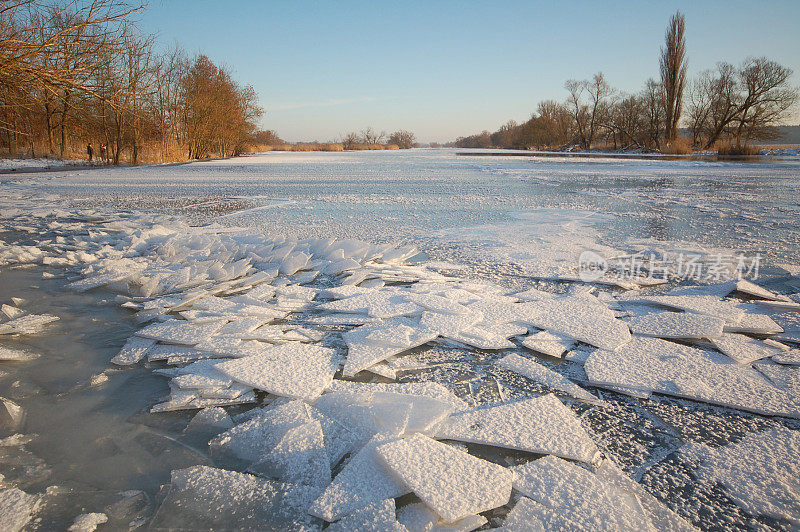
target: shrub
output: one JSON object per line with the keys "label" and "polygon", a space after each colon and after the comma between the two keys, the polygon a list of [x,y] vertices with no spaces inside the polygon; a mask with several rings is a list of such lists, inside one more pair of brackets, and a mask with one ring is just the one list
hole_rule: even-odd
{"label": "shrub", "polygon": [[737,144],[722,144],[718,146],[718,155],[721,156],[731,157],[746,156],[757,156],[759,153],[759,147]]}
{"label": "shrub", "polygon": [[662,153],[668,154],[683,155],[688,155],[693,153],[688,140],[682,137],[677,137],[668,145],[663,149]]}

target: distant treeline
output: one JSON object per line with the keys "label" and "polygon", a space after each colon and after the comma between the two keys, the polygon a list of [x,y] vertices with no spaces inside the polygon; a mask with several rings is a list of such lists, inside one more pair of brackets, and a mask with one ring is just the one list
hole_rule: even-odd
{"label": "distant treeline", "polygon": [[231,72],[202,55],[191,58],[177,46],[165,52],[159,50],[154,37],[139,32],[131,19],[143,7],[110,0],[45,2],[26,0],[6,0],[0,4],[0,149],[11,155],[56,155],[63,157],[85,156],[87,145],[93,142],[95,154],[100,155],[99,145],[105,145],[104,153],[110,162],[159,162],[235,154],[244,150],[262,113],[252,86],[242,86],[233,79]]}
{"label": "distant treeline", "polygon": [[321,142],[317,141],[307,142],[288,143],[282,140],[275,131],[257,131],[251,135],[248,149],[253,152],[276,151],[334,151],[357,150],[387,150],[408,149],[419,146],[414,133],[404,130],[399,130],[389,135],[384,131],[377,132],[371,128],[366,128],[359,133],[353,132],[342,135],[340,139],[330,142]]}
{"label": "distant treeline", "polygon": [[[610,86],[601,72],[586,81],[569,80],[564,84],[568,95],[565,101],[545,100],[527,122],[519,124],[511,120],[492,134],[488,131],[457,139],[452,145],[465,148],[570,149],[622,149],[655,150],[675,153],[688,152],[690,145],[696,149],[708,149],[716,145],[726,145],[729,152],[744,151],[751,142],[779,138],[780,132],[777,126],[790,116],[798,97],[798,89],[789,85],[792,71],[766,58],[748,58],[738,66],[722,62],[713,69],[705,71],[690,83],[686,75],[685,23],[683,15],[677,13],[670,21],[660,59],[660,80],[649,79],[642,90],[634,94],[623,93]],[[688,138],[678,137],[679,124],[684,126]]]}

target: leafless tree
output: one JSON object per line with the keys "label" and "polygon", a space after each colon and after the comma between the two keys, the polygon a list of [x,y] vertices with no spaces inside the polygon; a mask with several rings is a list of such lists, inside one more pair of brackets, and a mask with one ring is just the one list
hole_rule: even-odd
{"label": "leafless tree", "polygon": [[398,130],[391,134],[388,139],[388,144],[398,145],[397,146],[402,149],[409,149],[414,147],[416,140],[414,133],[406,130]]}
{"label": "leafless tree", "polygon": [[665,46],[661,49],[660,64],[661,82],[664,91],[665,123],[665,139],[668,144],[678,137],[678,126],[681,116],[683,97],[687,76],[687,64],[685,44],[685,16],[678,11],[671,19],[665,35]]}

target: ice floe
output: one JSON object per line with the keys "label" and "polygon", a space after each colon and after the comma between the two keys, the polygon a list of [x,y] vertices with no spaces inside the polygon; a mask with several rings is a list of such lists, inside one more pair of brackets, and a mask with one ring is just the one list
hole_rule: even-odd
{"label": "ice floe", "polygon": [[[446,521],[452,522],[505,504],[510,500],[512,475],[509,470],[501,466],[473,456],[463,451],[420,434],[415,434],[408,438],[385,443],[377,447],[377,453],[381,460],[404,485]],[[445,474],[430,474],[437,471]]]}
{"label": "ice floe", "polygon": [[435,434],[438,439],[448,439],[500,447],[535,453],[551,454],[562,457],[592,463],[599,457],[599,451],[575,414],[552,394],[539,397],[528,399],[456,413],[446,418]]}
{"label": "ice floe", "polygon": [[769,415],[776,415],[796,418],[800,417],[800,403],[796,402],[782,390],[772,384],[753,368],[735,361],[721,354],[656,338],[635,337],[630,343],[615,350],[600,349],[589,355],[584,366],[589,381],[595,385],[637,390],[646,393],[656,392]]}
{"label": "ice floe", "polygon": [[329,386],[338,367],[338,361],[335,350],[323,347],[294,342],[269,348],[260,354],[219,363],[216,368],[238,382],[279,396],[305,399],[311,401],[317,397]]}
{"label": "ice floe", "polygon": [[716,338],[722,335],[725,321],[717,317],[687,312],[680,313],[674,312],[658,312],[632,318],[627,322],[633,335],[649,336],[663,338],[689,339],[696,338]]}

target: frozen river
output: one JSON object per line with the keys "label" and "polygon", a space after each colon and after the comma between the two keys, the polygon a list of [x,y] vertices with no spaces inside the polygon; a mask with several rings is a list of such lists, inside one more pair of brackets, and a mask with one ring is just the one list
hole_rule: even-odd
{"label": "frozen river", "polygon": [[[338,393],[281,392],[230,366],[189,376],[226,382],[223,392],[240,387],[255,400],[232,400],[223,418],[191,421],[198,406],[177,406],[181,363],[209,360],[197,352],[213,352],[227,364],[253,355],[252,344],[298,343],[348,358],[333,381],[440,383],[463,408],[491,407],[556,391],[575,416],[579,436],[656,498],[636,494],[638,508],[628,509],[631,488],[615,484],[625,515],[608,512],[593,522],[577,508],[554,506],[557,514],[580,516],[560,524],[618,528],[642,521],[660,530],[676,515],[701,528],[796,528],[800,522],[800,490],[795,479],[783,479],[771,501],[768,489],[742,495],[748,486],[775,480],[760,473],[725,470],[722,449],[774,432],[775,456],[753,454],[752,461],[774,464],[779,476],[800,470],[796,453],[800,426],[800,314],[793,308],[800,300],[800,164],[788,159],[749,163],[465,156],[450,150],[422,150],[400,152],[276,153],[180,165],[128,168],[101,168],[0,176],[0,302],[12,306],[0,321],[13,320],[17,313],[60,317],[35,334],[3,335],[0,322],[0,347],[38,354],[34,361],[0,362],[0,394],[25,411],[24,420],[0,419],[0,438],[26,434],[0,443],[0,472],[11,485],[39,497],[29,529],[61,529],[80,513],[103,512],[110,530],[137,526],[207,528],[215,524],[214,516],[201,516],[202,497],[169,472],[201,465],[243,472],[249,465],[228,448],[208,446],[209,437],[246,421],[253,402],[267,404],[275,397],[302,398],[333,420],[337,411],[319,405]],[[748,353],[768,335],[784,343],[788,351],[738,361],[726,376],[746,389],[737,395],[669,376],[640,386],[632,375],[609,374],[614,364],[600,354],[662,348],[710,356],[708,366],[685,369],[713,375],[732,352],[719,340],[724,332],[747,333]],[[507,468],[548,453],[596,466],[597,482],[610,482],[596,460],[574,450],[534,452],[531,446],[503,444],[459,435],[452,410],[443,427],[412,431],[410,413],[403,430],[454,442],[476,456]],[[666,268],[666,284],[649,288],[656,267],[611,282],[573,283],[586,252],[611,262],[620,257],[650,257]],[[720,285],[736,273],[737,263],[772,296],[728,288],[679,293],[684,297],[716,298],[712,308],[637,300],[684,287]],[[500,526],[529,515],[546,516],[515,501],[537,500],[534,490],[514,483],[513,500],[468,511],[483,528]],[[667,307],[689,311],[658,314],[703,316],[704,323],[681,324],[720,332],[638,335],[633,323]],[[173,332],[140,333],[168,315],[201,327],[216,318],[229,323],[200,341],[176,341]],[[377,290],[401,290],[365,311],[377,324],[340,305],[344,292],[324,292],[342,284]],[[288,518],[278,502],[248,526],[315,526],[353,511],[318,510],[314,518]],[[224,297],[251,313],[254,295],[258,289],[276,320],[237,322]],[[385,494],[399,510],[421,500],[444,515],[424,485]],[[566,347],[554,358],[523,343],[539,330],[560,334]],[[382,323],[402,339],[350,341],[343,331]],[[545,378],[522,377],[498,361],[517,354],[549,372]],[[129,336],[151,354],[136,364],[110,364]],[[392,347],[392,354],[354,367],[356,345]],[[153,352],[152,342],[189,349],[168,368]],[[358,404],[385,424],[365,434],[389,438],[383,404]],[[752,380],[765,377],[782,393],[768,402]],[[99,275],[105,279],[78,293],[66,285]],[[612,325],[601,335],[589,325],[595,311]],[[481,315],[457,330],[441,316],[475,316]],[[263,283],[274,264],[273,288],[234,281],[251,277]],[[439,340],[412,341],[436,323]],[[280,341],[253,332],[280,325]],[[696,257],[699,269],[682,272],[677,262]],[[349,462],[330,461],[335,483]],[[274,467],[248,470],[286,481]],[[345,240],[341,253],[315,239]],[[222,479],[219,490],[240,488],[239,480]],[[206,307],[186,297],[204,290]],[[558,323],[563,304],[578,310]],[[392,254],[388,244],[416,252]],[[553,311],[524,314],[538,304]],[[231,262],[250,270],[223,271]],[[158,403],[167,404],[166,412],[149,412]],[[247,510],[226,508],[232,519]],[[436,284],[435,293],[414,289]],[[217,230],[195,229],[214,222]],[[761,329],[766,319],[778,329]]]}

